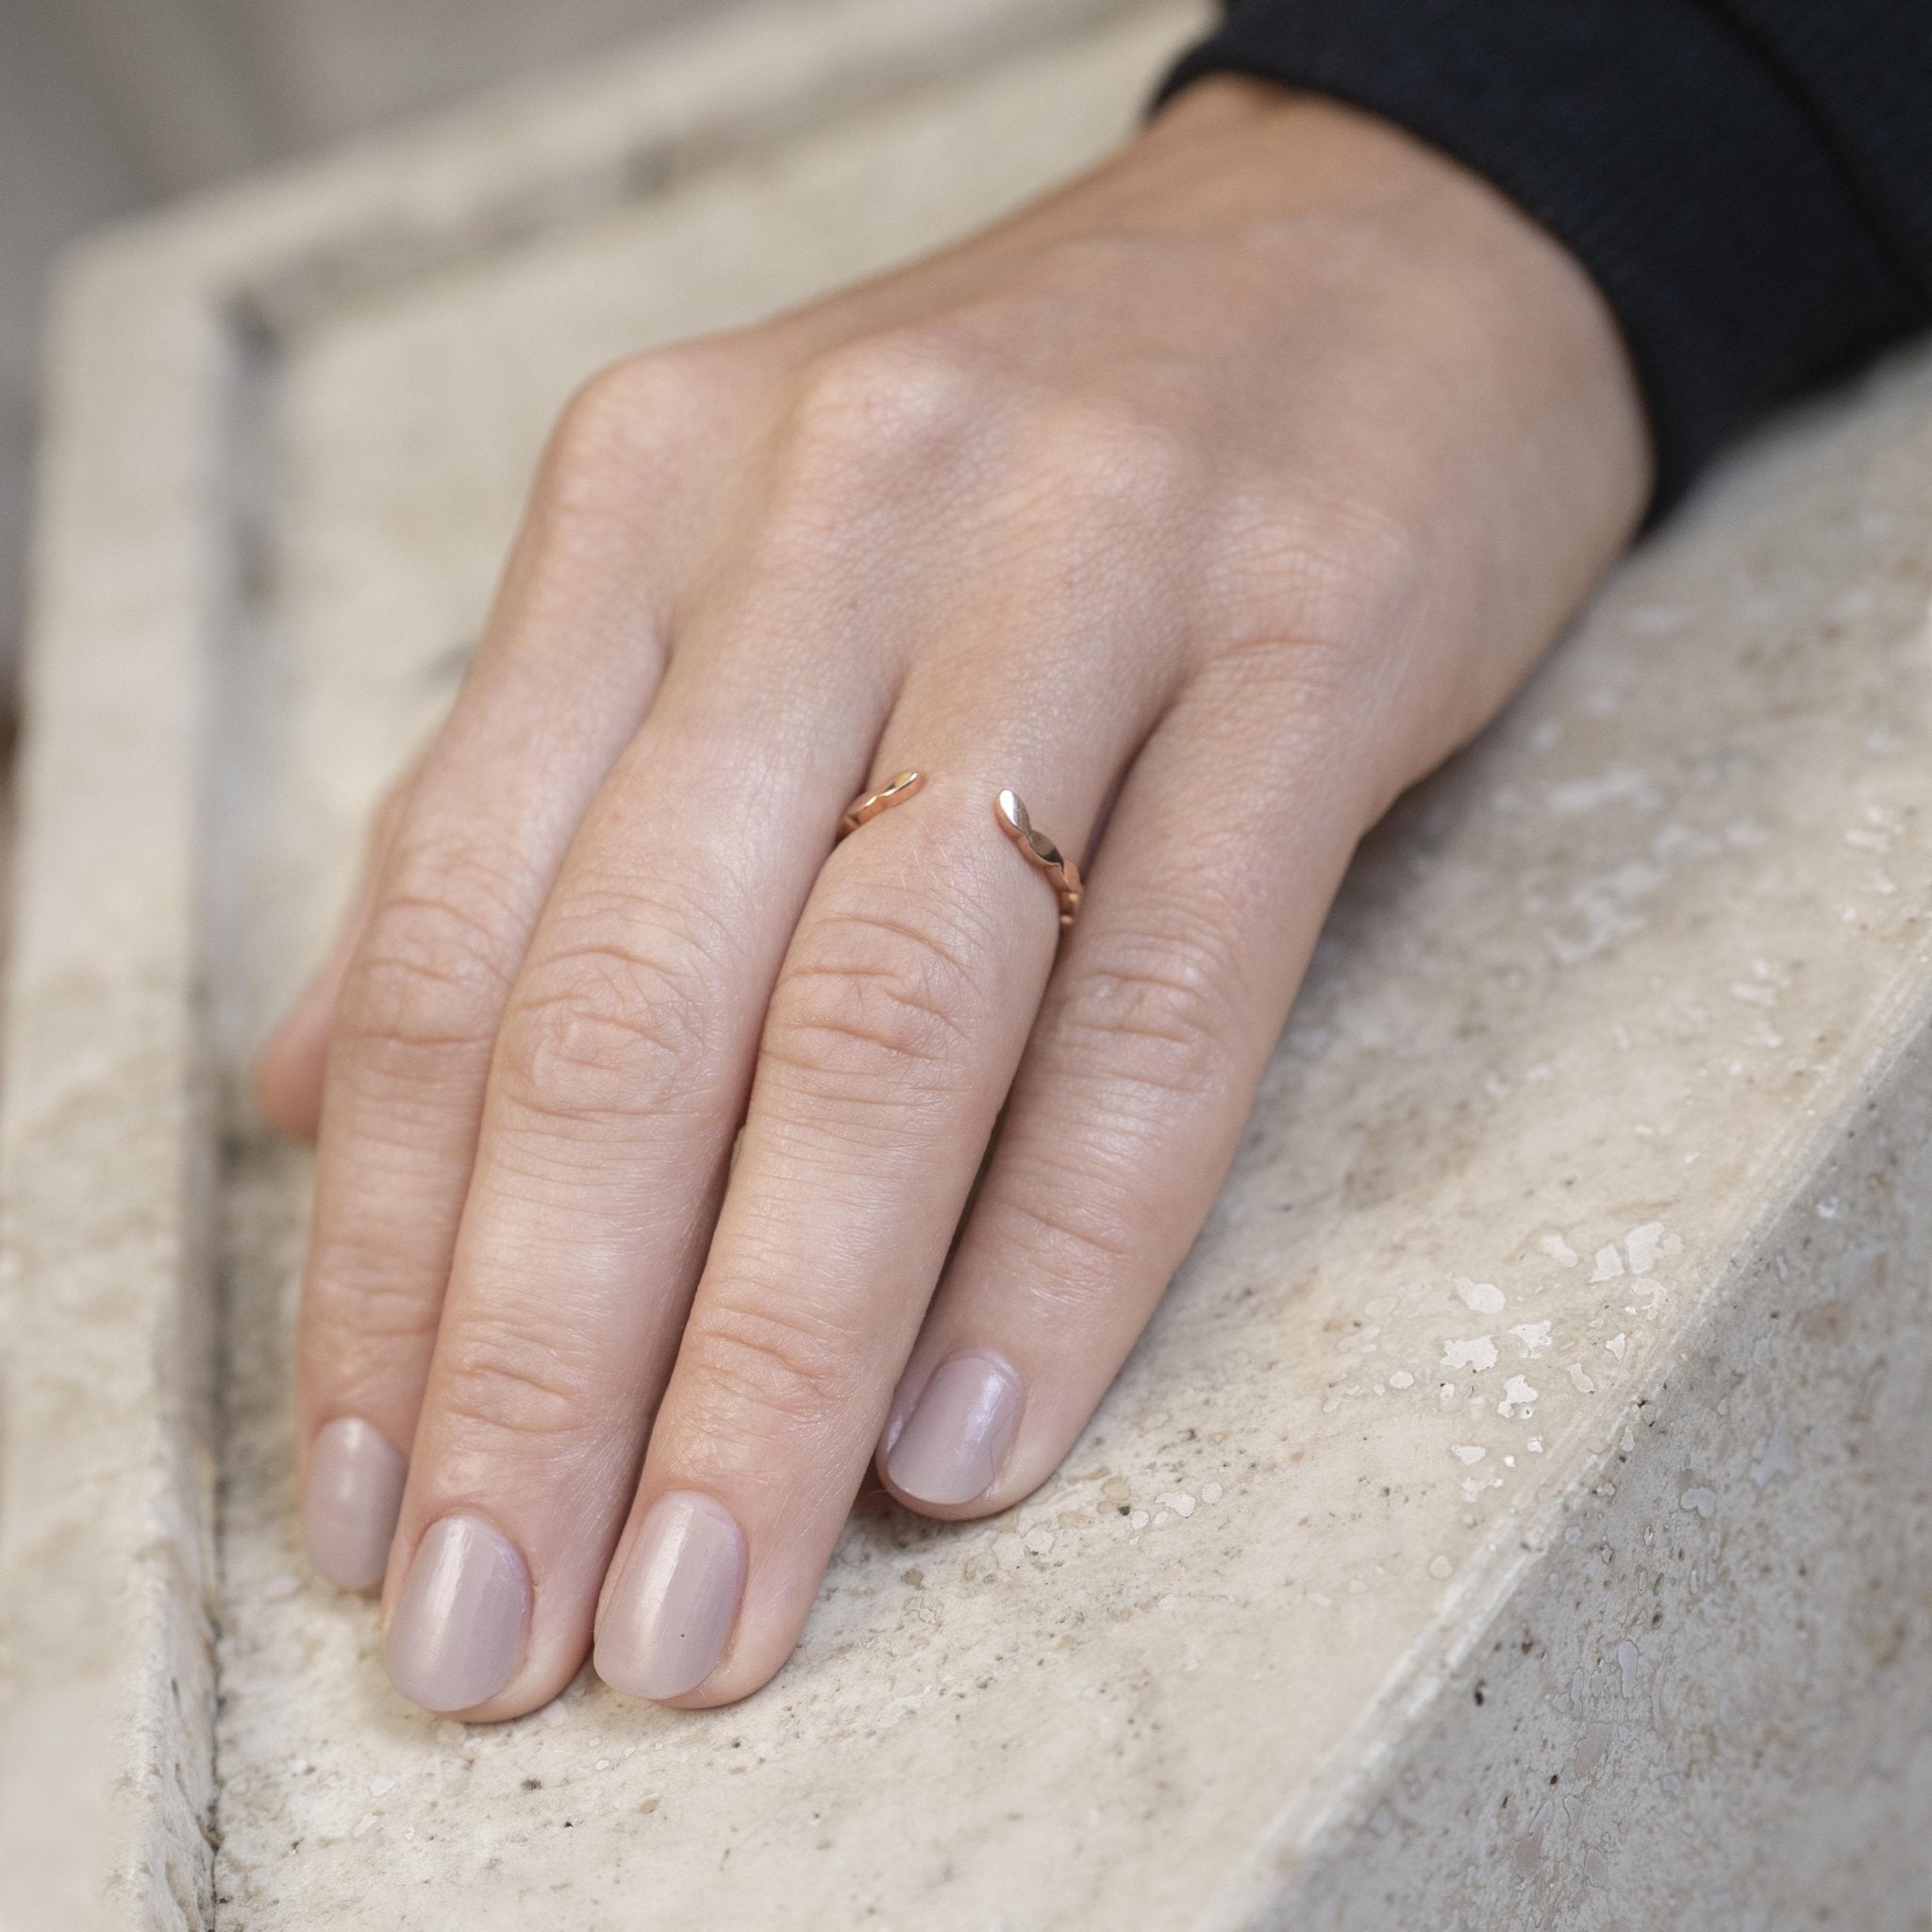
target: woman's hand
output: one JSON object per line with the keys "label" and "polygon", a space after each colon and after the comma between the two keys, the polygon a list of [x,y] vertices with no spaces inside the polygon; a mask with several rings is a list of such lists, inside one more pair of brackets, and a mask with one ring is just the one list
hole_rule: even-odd
{"label": "woman's hand", "polygon": [[[1495,192],[1389,126],[1338,107],[1228,80],[1197,85],[1109,164],[993,231],[905,271],[748,331],[641,356],[591,380],[556,431],[475,667],[445,726],[383,816],[361,911],[262,1064],[269,1112],[321,1141],[299,1342],[308,1548],[340,1583],[386,1587],[386,1660],[399,1689],[429,1708],[504,1718],[554,1696],[587,1652],[617,1689],[693,1707],[737,1699],[769,1680],[792,1649],[869,1459],[908,1507],[952,1519],[1004,1510],[1049,1476],[1086,1423],[1203,1222],[1350,850],[1391,800],[1490,717],[1628,536],[1647,487],[1641,414],[1613,325],[1578,267]],[[1086,904],[1062,942],[1053,888],[994,818],[1003,787],[1089,872]],[[834,845],[849,800],[912,767],[925,786]]]}

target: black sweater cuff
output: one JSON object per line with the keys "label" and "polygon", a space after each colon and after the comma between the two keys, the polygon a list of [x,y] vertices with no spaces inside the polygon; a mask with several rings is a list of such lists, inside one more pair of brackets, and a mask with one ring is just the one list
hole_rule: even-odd
{"label": "black sweater cuff", "polygon": [[1774,401],[1921,324],[1922,297],[1892,262],[1806,103],[1700,0],[1251,0],[1172,72],[1161,99],[1206,73],[1241,73],[1334,96],[1389,118],[1483,175],[1563,242],[1592,275],[1621,323],[1650,407],[1662,503],[1673,499],[1720,443]]}

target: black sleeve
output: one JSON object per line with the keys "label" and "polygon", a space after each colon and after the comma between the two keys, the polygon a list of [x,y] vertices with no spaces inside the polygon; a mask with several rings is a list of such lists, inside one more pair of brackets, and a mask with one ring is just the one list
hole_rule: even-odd
{"label": "black sleeve", "polygon": [[1558,238],[1591,272],[1621,323],[1650,404],[1663,501],[1674,495],[1720,443],[1775,401],[1932,323],[1932,0],[1235,0],[1224,27],[1186,56],[1167,80],[1162,98],[1204,74],[1233,71],[1342,98],[1398,123],[1488,177]]}

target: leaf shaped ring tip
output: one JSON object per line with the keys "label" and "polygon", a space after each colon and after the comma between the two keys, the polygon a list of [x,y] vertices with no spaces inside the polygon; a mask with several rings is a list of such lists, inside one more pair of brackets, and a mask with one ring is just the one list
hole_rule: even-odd
{"label": "leaf shaped ring tip", "polygon": [[1071,926],[1081,904],[1083,890],[1076,864],[1063,856],[1052,841],[1034,828],[1024,802],[1009,789],[1001,790],[994,800],[994,810],[1002,827],[1055,888],[1059,906],[1059,924],[1063,930]]}

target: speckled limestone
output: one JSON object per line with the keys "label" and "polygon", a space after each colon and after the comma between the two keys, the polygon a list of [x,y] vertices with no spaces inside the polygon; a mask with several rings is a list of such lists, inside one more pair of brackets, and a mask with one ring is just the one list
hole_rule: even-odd
{"label": "speckled limestone", "polygon": [[1932,1802],[1932,358],[1910,359],[1773,429],[1630,563],[1507,717],[1369,841],[1337,908],[1221,1203],[1155,1326],[1059,1477],[1006,1519],[937,1527],[862,1501],[793,1664],[746,1705],[699,1716],[628,1706],[589,1679],[527,1721],[475,1731],[408,1709],[384,1685],[371,1611],[304,1574],[289,1492],[288,1334],[308,1168],[250,1121],[238,1070],[341,903],[371,796],[442,707],[475,633],[539,437],[574,381],[625,349],[754,315],[960,229],[1104,148],[1192,22],[1187,8],[1114,0],[802,0],[103,241],[72,275],[55,353],[0,1166],[0,1926],[41,1928],[1313,1928],[1313,1932],[1740,1932],[1925,1926]]}

